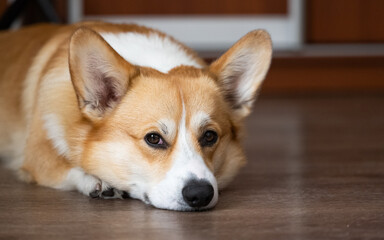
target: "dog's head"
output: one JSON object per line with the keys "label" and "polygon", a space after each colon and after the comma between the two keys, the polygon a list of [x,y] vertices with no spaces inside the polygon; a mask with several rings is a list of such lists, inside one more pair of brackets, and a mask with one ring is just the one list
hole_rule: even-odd
{"label": "dog's head", "polygon": [[221,57],[208,67],[201,69],[184,66],[179,66],[164,74],[151,68],[136,66],[126,61],[108,45],[106,41],[97,33],[87,28],[81,28],[71,37],[69,62],[72,82],[78,99],[80,109],[92,128],[84,145],[81,164],[85,171],[98,177],[115,188],[129,192],[131,196],[159,208],[188,211],[212,208],[218,201],[218,190],[230,182],[245,161],[245,157],[240,143],[242,123],[251,110],[257,91],[269,68],[271,57],[271,42],[268,34],[261,30],[251,32],[242,38]]}

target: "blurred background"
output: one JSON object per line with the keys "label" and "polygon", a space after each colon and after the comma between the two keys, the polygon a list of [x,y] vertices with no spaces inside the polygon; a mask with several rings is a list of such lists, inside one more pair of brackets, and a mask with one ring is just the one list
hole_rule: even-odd
{"label": "blurred background", "polygon": [[384,233],[384,27],[384,0],[135,0],[0,0],[0,29],[16,29],[22,26],[44,21],[60,23],[70,23],[86,20],[102,20],[116,22],[133,22],[157,28],[175,37],[197,51],[210,63],[242,36],[253,29],[262,28],[270,32],[274,45],[274,53],[271,68],[261,90],[261,95],[247,121],[247,139],[243,142],[249,163],[230,186],[221,194],[218,206],[212,211],[202,213],[178,214],[168,211],[156,210],[137,201],[117,201],[109,202],[88,200],[77,194],[36,187],[29,187],[13,178],[11,173],[0,167],[0,181],[4,194],[0,198],[0,239],[73,239],[143,239],[383,239]]}
{"label": "blurred background", "polygon": [[63,23],[70,23],[86,20],[101,20],[113,22],[134,22],[159,29],[175,37],[200,53],[207,61],[211,61],[217,57],[248,31],[259,28],[267,29],[271,34],[274,45],[274,57],[271,69],[263,88],[262,94],[294,94],[339,93],[347,94],[356,93],[384,93],[384,0],[190,0],[186,1],[174,0],[142,0],[138,1],[124,0],[0,0],[1,29],[13,28],[44,21]]}

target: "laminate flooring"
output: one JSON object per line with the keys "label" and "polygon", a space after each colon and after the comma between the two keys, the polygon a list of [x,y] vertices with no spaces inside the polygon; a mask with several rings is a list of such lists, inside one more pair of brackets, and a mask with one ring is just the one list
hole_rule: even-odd
{"label": "laminate flooring", "polygon": [[244,143],[248,158],[248,163],[229,187],[221,192],[218,205],[212,210],[203,212],[176,212],[156,209],[136,200],[99,200],[91,199],[74,192],[63,192],[20,182],[6,169],[0,167],[0,239],[201,239],[285,239],[384,239],[384,96],[369,96],[265,97],[261,96],[247,122],[247,137]]}

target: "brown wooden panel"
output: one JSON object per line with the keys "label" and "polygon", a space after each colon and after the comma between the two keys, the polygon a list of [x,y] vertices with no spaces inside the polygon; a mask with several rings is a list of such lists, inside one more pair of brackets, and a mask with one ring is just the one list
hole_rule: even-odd
{"label": "brown wooden panel", "polygon": [[297,93],[304,94],[333,92],[337,93],[384,93],[384,56],[379,57],[290,57],[274,58],[272,62],[271,68],[263,85],[262,94],[268,94],[270,93],[275,94]]}
{"label": "brown wooden panel", "polygon": [[307,38],[308,42],[313,43],[342,42],[359,42],[363,43],[376,42],[384,42],[384,0],[307,0]]}
{"label": "brown wooden panel", "polygon": [[84,0],[84,11],[85,15],[112,15],[116,14],[120,15],[125,14],[201,14],[287,14],[287,0],[244,0],[240,1],[236,0],[191,0],[187,1],[173,0],[143,0],[139,1],[127,0],[111,0],[107,1],[103,0]]}
{"label": "brown wooden panel", "polygon": [[66,23],[67,21],[67,7],[68,1],[66,0],[54,0],[53,3],[55,9],[60,19],[63,23]]}
{"label": "brown wooden panel", "polygon": [[[308,50],[307,52],[297,53],[288,53],[278,52],[272,61],[271,67],[263,84],[261,95],[297,94],[330,93],[345,94],[354,93],[375,93],[384,94],[384,55],[372,56],[363,55],[337,56],[319,56],[313,55],[315,51]],[[207,53],[201,52],[199,56],[205,56],[205,61],[210,64],[215,60],[219,53]]]}
{"label": "brown wooden panel", "polygon": [[7,6],[7,0],[0,0],[0,14],[2,14],[3,13]]}

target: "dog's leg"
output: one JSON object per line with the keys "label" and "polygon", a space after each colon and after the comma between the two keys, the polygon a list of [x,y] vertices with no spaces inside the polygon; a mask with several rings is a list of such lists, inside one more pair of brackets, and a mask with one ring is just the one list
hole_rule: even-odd
{"label": "dog's leg", "polygon": [[46,138],[44,131],[32,131],[28,140],[24,152],[24,161],[19,174],[23,179],[29,182],[34,182],[41,185],[57,189],[68,190],[76,190],[85,195],[95,198],[124,198],[127,194],[109,187],[110,186],[96,177],[85,173],[81,168],[73,166],[79,165],[75,162],[71,162],[57,151],[52,144],[52,142]]}
{"label": "dog's leg", "polygon": [[117,198],[125,198],[126,193],[115,189],[110,187],[109,185],[95,177],[91,175],[87,174],[80,168],[73,168],[68,171],[66,178],[57,186],[54,188],[65,190],[76,190],[85,195],[89,196],[93,198],[102,198],[106,199]]}
{"label": "dog's leg", "polygon": [[[74,168],[70,168],[64,165],[58,163],[60,162],[59,159],[55,159],[52,164],[45,164],[43,169],[41,165],[38,172],[34,171],[36,169],[24,164],[22,169],[24,173],[27,172],[30,177],[28,178],[40,185],[51,187],[57,189],[69,191],[75,190],[87,196],[94,198],[112,199],[113,198],[126,198],[128,194],[126,192],[120,191],[110,187],[108,184],[93,176],[86,173],[80,168],[76,167]],[[34,167],[39,165],[34,164]]]}
{"label": "dog's leg", "polygon": [[80,168],[77,167],[73,168],[69,167],[65,162],[61,161],[60,157],[56,156],[56,160],[54,157],[51,161],[41,163],[42,157],[35,159],[34,164],[27,164],[32,160],[28,157],[22,168],[23,178],[28,181],[36,182],[37,184],[57,189],[71,191],[75,190],[87,196],[94,198],[101,198],[105,199],[118,198],[126,198],[127,194],[110,187],[108,184],[93,176],[86,173]]}

